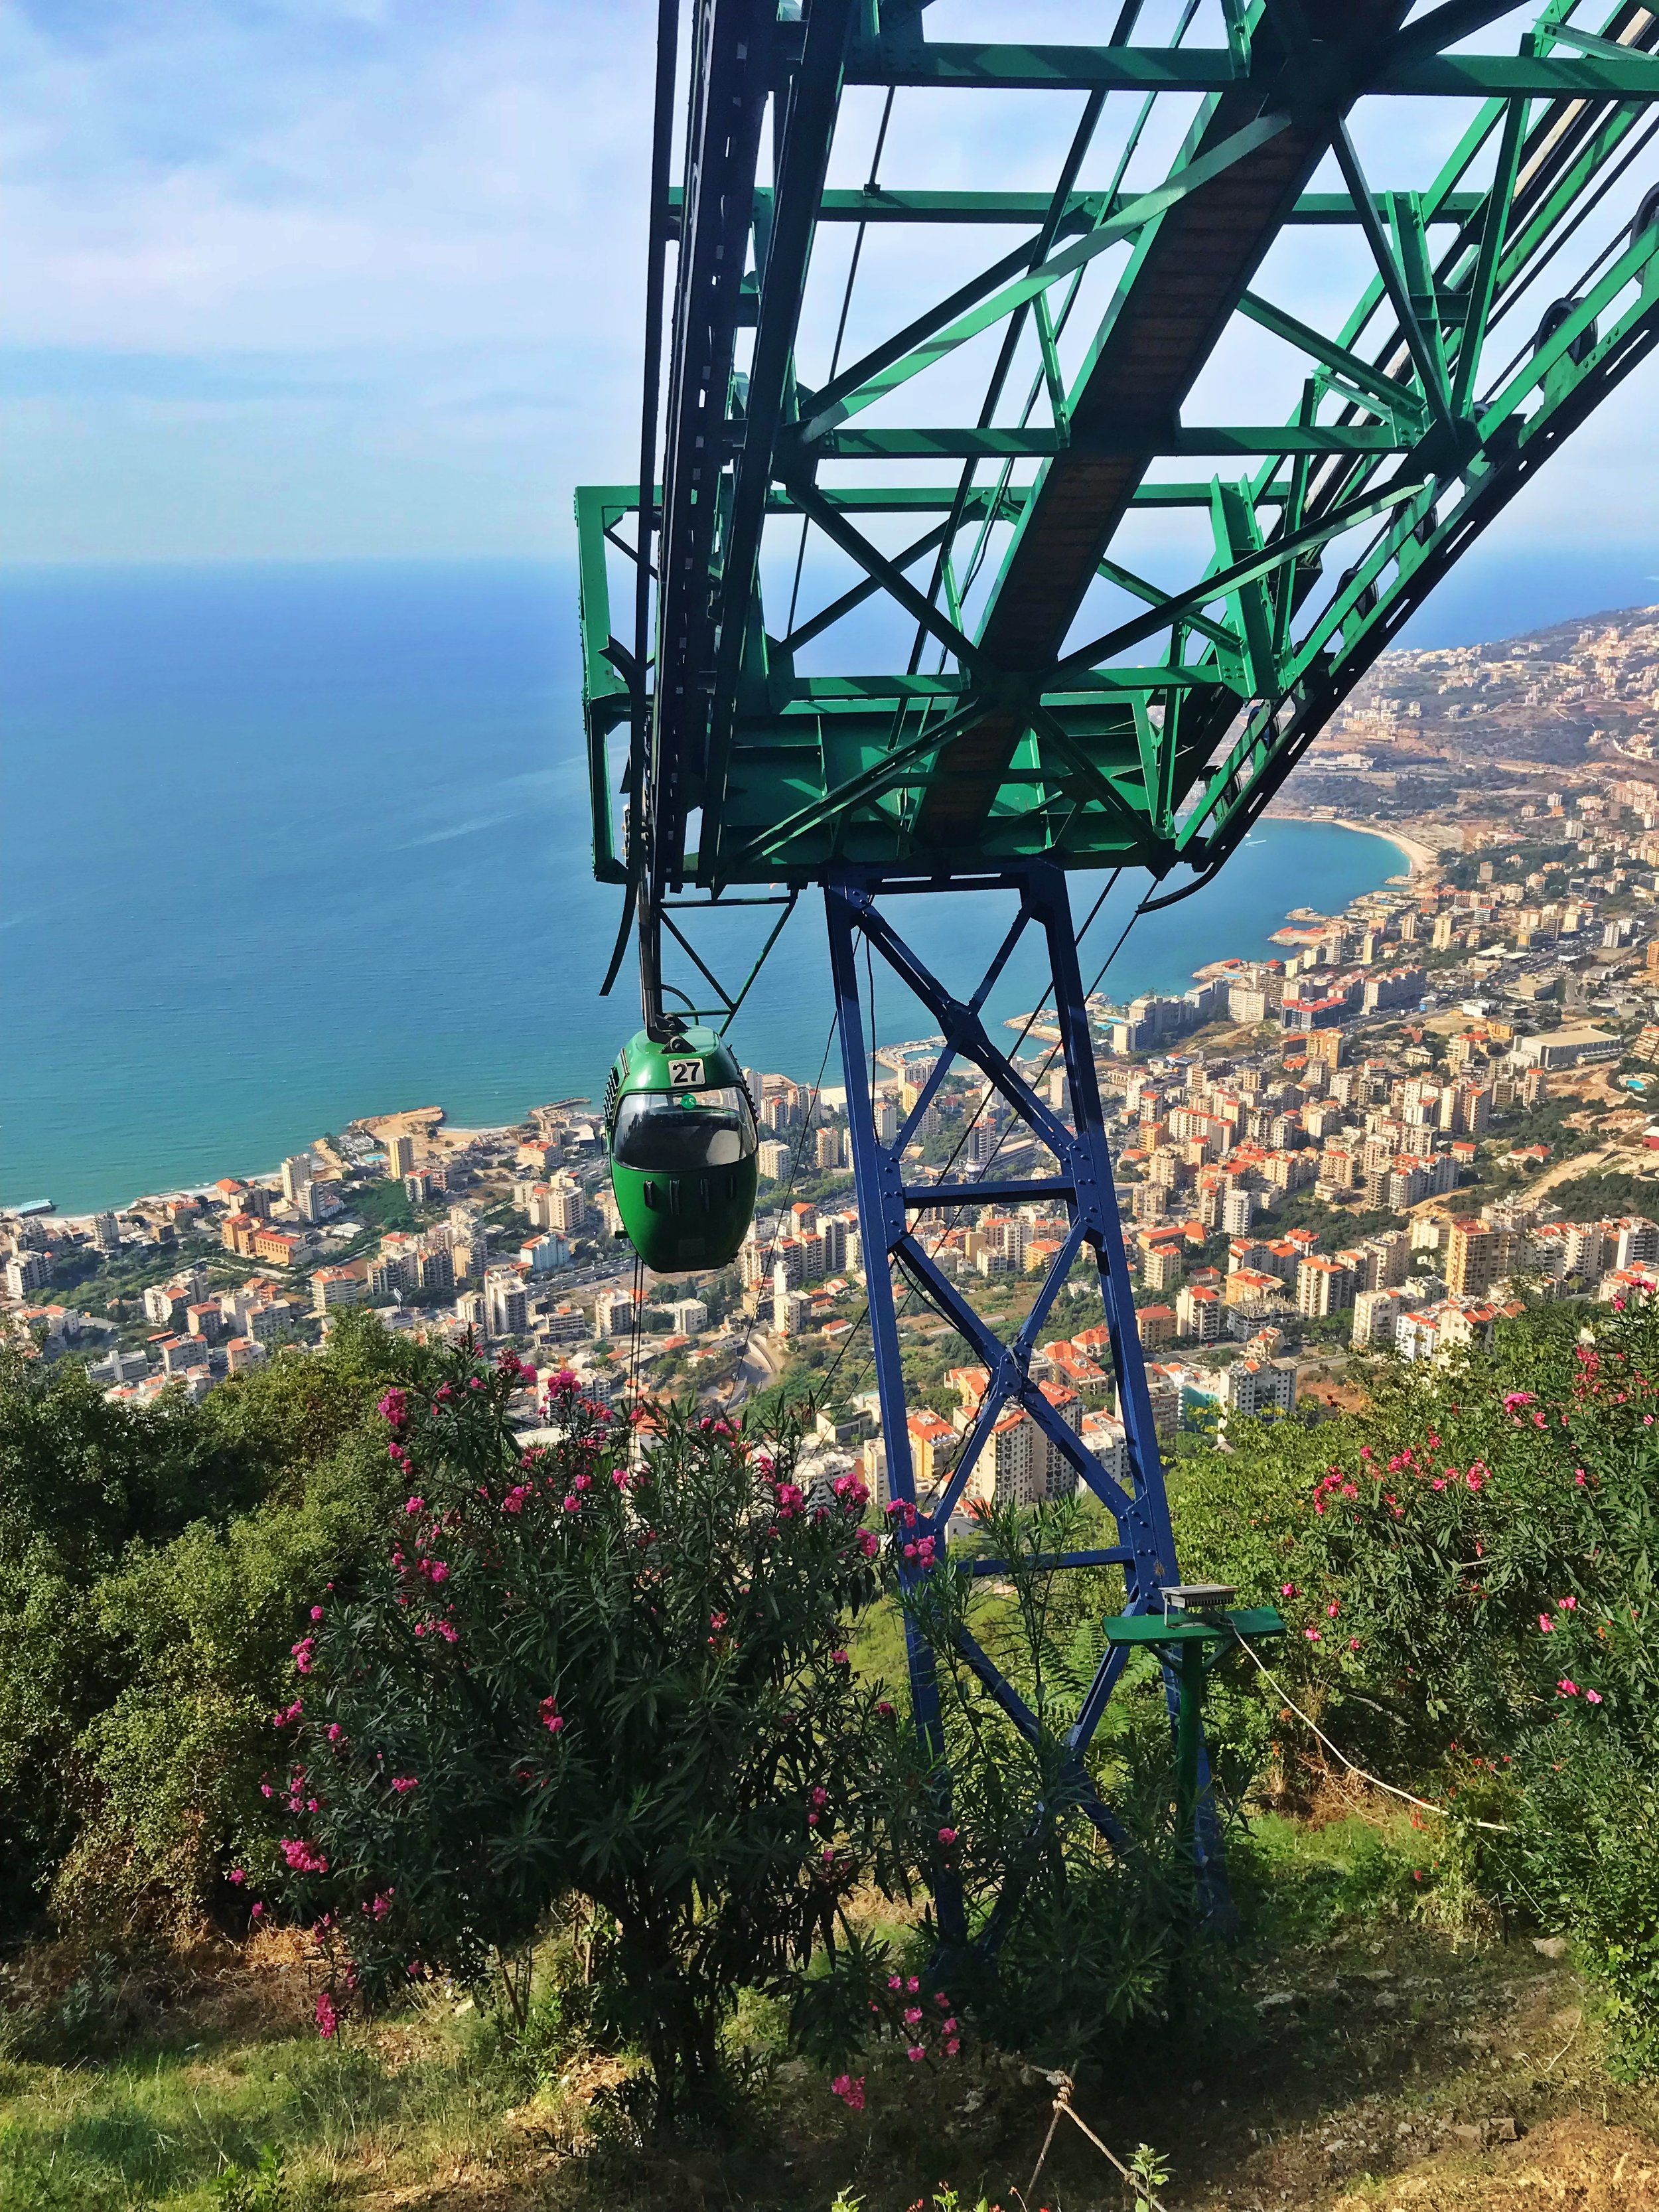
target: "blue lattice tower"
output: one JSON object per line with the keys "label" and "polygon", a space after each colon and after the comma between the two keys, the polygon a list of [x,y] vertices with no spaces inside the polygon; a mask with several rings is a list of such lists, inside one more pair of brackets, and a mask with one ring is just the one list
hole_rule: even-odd
{"label": "blue lattice tower", "polygon": [[[1107,1143],[1069,899],[1060,870],[1039,862],[963,878],[844,869],[826,884],[826,905],[889,1497],[917,1510],[915,1536],[934,1538],[936,1565],[927,1569],[899,1557],[901,1583],[910,1588],[926,1573],[945,1571],[947,1525],[1008,1406],[1018,1404],[1115,1521],[1115,1545],[1055,1555],[1054,1568],[1120,1566],[1128,1615],[1162,1611],[1161,1591],[1180,1579]],[[1064,1205],[1070,1225],[1016,1337],[1005,1343],[952,1285],[912,1224],[912,1216],[943,1206],[1036,1201]],[[933,1498],[919,1498],[910,1447],[893,1272],[956,1329],[988,1373],[988,1386],[947,1480]],[[1032,1380],[1031,1360],[1054,1302],[1079,1257],[1097,1263],[1127,1452],[1127,1484],[1109,1474]],[[965,1065],[981,1073],[1052,1155],[1055,1172],[1036,1178],[907,1182],[902,1157],[951,1068]],[[891,1144],[878,1134],[858,955],[861,940],[933,1014],[945,1047]],[[878,897],[926,896],[971,889],[1013,891],[1020,902],[1012,924],[969,1000],[953,996],[878,908]],[[1069,1122],[1042,1100],[987,1031],[981,1011],[1028,928],[1045,938],[1071,1110]],[[1085,1756],[1132,1649],[1120,1643],[1107,1649],[1066,1736],[1063,1794],[1121,1848],[1124,1832],[1087,1778]],[[916,1723],[931,1757],[944,1757],[944,1727],[933,1649],[907,1613],[908,1658]],[[1035,1743],[1039,1721],[1002,1670],[963,1625],[955,1632],[961,1656],[1015,1728]],[[1208,1913],[1225,1916],[1225,1883],[1206,1766],[1202,1767],[1194,1848],[1200,1893]],[[941,1938],[948,1947],[968,1939],[961,1887],[946,1874],[937,1895]],[[1009,1895],[979,1936],[994,1948],[1016,1899]],[[1039,1802],[1030,1807],[1033,1843],[1047,1832],[1054,1813]],[[1181,1696],[1175,1670],[1164,1667],[1172,1720]],[[996,1573],[1001,1562],[975,1559],[975,1573]]]}
{"label": "blue lattice tower", "polygon": [[[1220,9],[1109,10],[1091,43],[1032,43],[1025,10],[1000,9],[1002,35],[954,40],[921,0],[659,0],[638,473],[577,492],[586,731],[597,876],[625,893],[607,989],[637,934],[645,1027],[664,1032],[663,933],[714,982],[687,934],[690,910],[827,892],[892,1486],[911,1484],[889,1261],[980,1351],[992,1384],[953,1480],[958,1493],[1000,1409],[1016,1399],[1114,1514],[1132,1622],[1176,1569],[1124,1265],[1061,871],[1144,870],[1168,905],[1224,867],[1315,738],[1437,582],[1659,343],[1659,7],[1638,0],[1228,0]],[[1085,1244],[1100,1265],[1131,1465],[1127,1488],[1092,1465],[1030,1382],[1038,1318],[1005,1346],[954,1292],[908,1224],[942,1194],[907,1190],[897,1146],[875,1139],[853,948],[863,938],[933,1007],[952,1054],[979,1067],[1050,1147],[1073,1229],[1037,1316]],[[872,902],[993,883],[1048,938],[1075,1126],[1049,1114],[986,1037],[979,1015],[1008,951],[968,1005],[945,993]],[[1352,242],[1353,289],[1284,284],[1291,246],[1312,228]],[[1074,1780],[1128,1646],[1102,1667],[1073,1729]],[[986,1654],[963,1653],[1018,1727],[1035,1724]],[[1031,190],[1024,137],[1044,111],[1052,154],[1044,190]],[[854,296],[866,240],[888,271],[872,309]],[[921,1709],[936,1741],[939,1704],[922,1655],[912,1651]],[[1212,1905],[1222,1896],[1212,1836],[1200,1836],[1200,1871]],[[956,106],[959,131],[909,127]],[[716,991],[729,1024],[749,988]]]}

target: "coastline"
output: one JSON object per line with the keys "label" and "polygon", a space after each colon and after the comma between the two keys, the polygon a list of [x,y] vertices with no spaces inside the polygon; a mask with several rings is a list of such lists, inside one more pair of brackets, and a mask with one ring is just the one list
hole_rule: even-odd
{"label": "coastline", "polygon": [[1270,810],[1263,818],[1299,822],[1313,826],[1338,827],[1390,842],[1407,858],[1409,873],[1413,877],[1433,872],[1440,866],[1440,855],[1431,848],[1410,836],[1407,833],[1347,817],[1305,815]]}
{"label": "coastline", "polygon": [[[149,1127],[153,1073],[167,1057],[147,1026],[137,1035],[117,1026],[108,1042],[118,1059],[138,1053],[132,1097],[106,1112],[100,1126],[80,1129],[73,1145],[36,1143],[4,1179],[24,1194],[50,1195],[58,1221],[85,1223],[98,1211],[131,1212],[136,1198],[201,1194],[228,1173],[240,1182],[270,1181],[281,1159],[323,1130],[356,1124],[379,1129],[435,1120],[447,1082],[454,1083],[441,1120],[442,1149],[465,1141],[468,1130],[494,1130],[524,1117],[528,1101],[579,1091],[614,1048],[614,1015],[577,991],[558,1054],[523,1054],[532,1064],[518,1068],[498,1047],[489,1024],[476,1021],[461,1033],[465,1052],[422,1053],[406,1092],[422,1103],[388,1112],[382,1102],[401,1070],[375,1066],[359,1091],[356,1041],[326,1086],[316,1079],[281,1086],[285,1127],[273,1132],[268,1113],[249,1143],[233,1097],[225,1116],[193,1108],[189,1135],[197,1137],[196,1121],[213,1123],[184,1159],[171,1140],[159,1159],[123,1125],[130,1117],[141,1134]],[[1289,900],[1298,894],[1334,910],[1416,857],[1396,838],[1391,863],[1347,844],[1348,827],[1327,820],[1297,825],[1324,833],[1311,839],[1306,858],[1287,871],[1284,854],[1243,855],[1211,911],[1178,915],[1158,933],[1145,932],[1137,963],[1137,985],[1179,991],[1195,964],[1244,938],[1256,942],[1280,923]],[[823,954],[816,941],[799,934],[785,945],[789,957],[774,963],[770,999],[758,996],[750,1019],[757,1063],[808,1076],[820,1060],[824,1033],[817,1020]],[[171,1139],[183,1110],[164,1085],[152,1118]],[[74,1060],[23,1061],[18,1065],[52,1066],[55,1088],[64,1088],[74,1071]],[[9,1105],[9,1134],[25,1125],[27,1089]],[[118,1159],[112,1172],[94,1172],[87,1163],[105,1151],[104,1138]],[[214,1040],[210,1024],[200,1036],[191,1031],[191,1051],[204,1053]],[[375,1103],[367,1113],[353,1113],[350,1091]],[[806,1036],[799,1007],[811,1005],[815,1035]],[[918,1006],[915,1034],[932,1025]],[[990,921],[975,914],[974,929],[990,929]],[[1010,994],[1023,988],[1012,975],[1006,983]],[[1047,981],[1046,974],[1029,979],[1034,990]],[[933,948],[948,962],[954,947]]]}

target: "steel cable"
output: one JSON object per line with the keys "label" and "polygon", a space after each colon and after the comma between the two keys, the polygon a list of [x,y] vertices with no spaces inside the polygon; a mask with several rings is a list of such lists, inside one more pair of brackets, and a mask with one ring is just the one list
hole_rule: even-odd
{"label": "steel cable", "polygon": [[[818,1402],[826,1401],[829,1389],[870,1312],[867,1296],[865,1305],[845,1338],[816,1398]],[[1084,994],[1085,1000],[1096,991],[1146,907],[1145,898],[1134,910]],[[952,1153],[939,1172],[941,1182],[949,1176],[989,1103],[989,1090],[965,1127]],[[1079,945],[1122,874],[1121,865],[1112,874],[1077,933],[1076,943]],[[953,1231],[969,1202],[963,1200],[939,1230],[927,1255],[930,1260],[936,1257],[945,1238]],[[1009,1056],[1015,1059],[1048,1000],[1046,993],[1024,1024]],[[1038,1084],[1045,1079],[1063,1047],[1057,1042],[1036,1079]],[[994,1164],[1009,1133],[1004,1130],[981,1173]],[[873,1352],[860,1369],[856,1381],[860,1387],[873,1362]],[[872,1255],[862,1253],[866,1279]]]}

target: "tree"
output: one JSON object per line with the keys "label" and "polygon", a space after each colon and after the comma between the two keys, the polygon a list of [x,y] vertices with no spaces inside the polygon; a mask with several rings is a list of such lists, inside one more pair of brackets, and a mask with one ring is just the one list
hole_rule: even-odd
{"label": "tree", "polygon": [[278,1718],[290,1761],[265,1784],[285,1820],[265,1854],[294,1909],[326,1925],[339,1970],[319,2017],[325,2032],[353,1990],[371,2002],[437,1969],[477,1988],[498,1974],[516,2011],[522,1989],[511,1972],[561,1900],[579,1893],[607,1917],[609,2020],[649,2054],[659,2126],[708,2103],[720,2087],[719,2028],[741,1987],[790,1985],[821,1942],[832,1946],[855,1886],[907,1889],[906,1808],[921,1794],[896,1717],[852,1677],[844,1620],[875,1595],[877,1537],[860,1527],[865,1486],[843,1475],[831,1497],[809,1501],[791,1478],[788,1449],[772,1455],[726,1422],[662,1409],[639,1437],[559,1373],[544,1393],[555,1445],[521,1451],[507,1419],[509,1401],[536,1378],[510,1352],[489,1369],[467,1347],[426,1388],[386,1394],[387,1449],[409,1489],[383,1527],[384,1556],[356,1595],[319,1591],[310,1632],[295,1646],[299,1693]]}

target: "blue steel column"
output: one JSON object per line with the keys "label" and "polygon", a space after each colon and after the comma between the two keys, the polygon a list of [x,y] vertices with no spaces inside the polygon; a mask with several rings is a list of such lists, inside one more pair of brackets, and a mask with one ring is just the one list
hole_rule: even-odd
{"label": "blue steel column", "polygon": [[[1122,1565],[1128,1612],[1156,1610],[1159,1586],[1180,1578],[1113,1180],[1066,878],[1052,864],[1025,862],[975,878],[975,887],[1013,890],[1045,935],[1073,1116],[1070,1130],[1039,1099],[989,1037],[977,1015],[994,975],[968,1005],[945,992],[874,904],[876,892],[950,895],[949,878],[885,879],[879,870],[844,868],[826,884],[826,910],[890,1499],[915,1505],[915,1493],[890,1267],[899,1265],[916,1292],[958,1329],[991,1376],[982,1404],[941,1495],[915,1531],[933,1534],[941,1564],[949,1516],[1002,1406],[1018,1402],[1114,1513],[1119,1541],[1111,1551],[1059,1554],[1056,1565]],[[1055,1156],[1059,1174],[1046,1181],[906,1186],[898,1145],[884,1146],[876,1133],[856,959],[860,939],[877,950],[942,1024],[947,1055],[989,1075]],[[1032,1312],[1012,1346],[999,1341],[928,1256],[908,1226],[909,1212],[939,1202],[947,1190],[952,1201],[1047,1196],[1071,1208],[1073,1228],[1038,1291]],[[1082,1246],[1096,1255],[1131,1470],[1126,1491],[1073,1437],[1030,1379],[1030,1363],[1043,1320]],[[1066,1738],[1070,1800],[1121,1848],[1123,1831],[1087,1781],[1085,1755],[1127,1658],[1127,1646],[1114,1645],[1103,1657]],[[1205,1917],[1224,1924],[1231,1913],[1207,1761],[1201,1757],[1196,1865]],[[936,1664],[931,1650],[907,1620],[907,1643],[917,1727],[924,1749],[942,1776],[945,1743]],[[1024,1735],[1033,1735],[1037,1723],[994,1662],[964,1630],[958,1641],[964,1661]],[[993,1951],[1012,1916],[1053,1813],[1035,1806],[1028,1850],[977,1941]],[[937,1893],[941,1935],[948,1943],[966,1939],[963,1901],[956,1880],[945,1875]],[[1177,1716],[1178,1683],[1167,1668],[1164,1686],[1173,1728]],[[900,1559],[901,1585],[914,1587],[919,1571]],[[1016,932],[993,966],[999,972]]]}
{"label": "blue steel column", "polygon": [[[832,881],[825,888],[829,942],[844,1076],[867,1305],[880,1408],[889,1499],[915,1506],[915,1493],[890,1255],[907,1228],[899,1164],[877,1134],[857,974],[856,940],[865,893],[850,883]],[[931,1648],[907,1612],[905,1630],[914,1715],[924,1756],[939,1783],[941,1825],[949,1811],[945,1746],[936,1662]],[[941,1942],[954,1948],[967,1942],[965,1909],[960,1880],[950,1869],[935,1869],[933,1885]],[[917,1574],[900,1559],[901,1586],[913,1586]]]}
{"label": "blue steel column", "polygon": [[1034,870],[1030,900],[1046,932],[1073,1121],[1078,1177],[1086,1176],[1097,1211],[1095,1248],[1135,1503],[1133,1534],[1124,1532],[1134,1559],[1125,1565],[1127,1611],[1143,1611],[1155,1601],[1157,1583],[1178,1580],[1174,1542],[1115,1194],[1068,895],[1061,872],[1048,867]]}
{"label": "blue steel column", "polygon": [[[1068,894],[1060,872],[1044,866],[1028,895],[1046,930],[1079,1158],[1076,1172],[1081,1182],[1084,1156],[1090,1161],[1090,1176],[1103,1196],[1097,1256],[1135,1504],[1133,1531],[1119,1528],[1133,1560],[1124,1564],[1127,1613],[1154,1610],[1158,1583],[1179,1581],[1174,1539],[1110,1164]],[[1234,1919],[1206,1746],[1200,1738],[1198,1751],[1198,1805],[1194,1832],[1195,1871],[1203,1912],[1213,1926],[1228,1927]],[[1077,1768],[1120,1673],[1115,1650],[1103,1662],[1073,1730],[1073,1759]],[[1164,1666],[1164,1691],[1172,1730],[1180,1724],[1181,1688],[1174,1668]]]}

